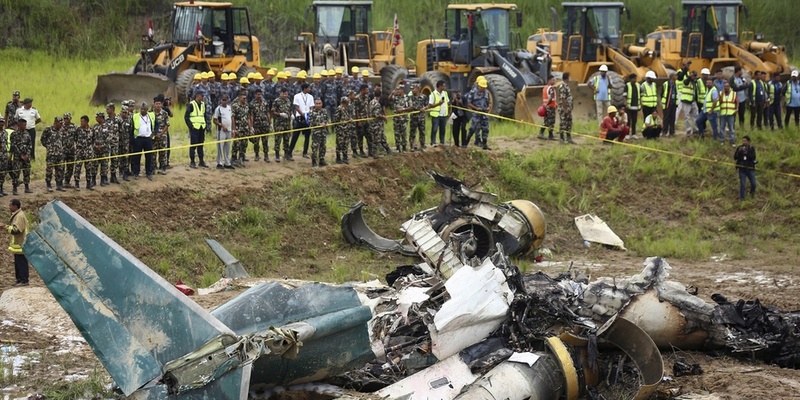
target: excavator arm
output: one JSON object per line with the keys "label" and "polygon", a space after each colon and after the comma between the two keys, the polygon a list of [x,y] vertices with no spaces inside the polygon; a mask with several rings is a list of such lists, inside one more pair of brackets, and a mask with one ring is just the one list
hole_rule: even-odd
{"label": "excavator arm", "polygon": [[775,71],[775,68],[770,68],[764,61],[754,54],[747,50],[731,42],[725,42],[725,47],[726,45],[730,56],[736,59],[738,64],[742,66],[745,70],[751,73],[755,71],[762,71],[771,72]]}

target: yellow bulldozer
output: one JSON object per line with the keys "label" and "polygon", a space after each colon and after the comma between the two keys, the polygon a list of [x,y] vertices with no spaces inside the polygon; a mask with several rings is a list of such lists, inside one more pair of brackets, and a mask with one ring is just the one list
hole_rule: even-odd
{"label": "yellow bulldozer", "polygon": [[467,92],[480,75],[487,78],[491,113],[520,120],[533,122],[536,110],[541,103],[541,88],[550,72],[550,58],[546,54],[530,52],[525,49],[519,35],[511,33],[512,14],[516,14],[516,26],[522,26],[522,14],[515,4],[487,3],[470,4],[448,4],[445,15],[445,37],[418,41],[414,74],[418,77],[424,93],[432,91],[437,81],[444,81],[448,90]]}
{"label": "yellow bulldozer", "polygon": [[732,74],[734,66],[741,66],[746,72],[765,71],[771,76],[778,74],[786,81],[794,67],[789,65],[784,46],[762,41],[762,35],[749,31],[740,31],[739,21],[743,13],[746,17],[748,12],[741,0],[682,0],[683,16],[681,29],[675,28],[674,10],[672,10],[672,27],[661,27],[646,36],[647,46],[656,50],[663,63],[672,69],[678,69],[685,61],[691,61],[690,69],[698,72],[705,67],[714,72],[722,69],[726,78]]}
{"label": "yellow bulldozer", "polygon": [[[601,65],[606,65],[609,69],[607,74],[612,84],[612,104],[625,104],[624,82],[623,78],[633,74],[637,76],[637,81],[643,80],[646,73],[653,70],[659,79],[666,79],[669,72],[652,48],[638,43],[635,34],[622,34],[621,21],[623,14],[630,18],[630,12],[622,2],[564,2],[562,5],[564,14],[563,25],[559,31],[559,13],[551,6],[552,20],[551,30],[540,29],[528,38],[527,50],[532,51],[538,48],[544,48],[552,54],[552,68],[555,74],[568,72],[572,80],[581,83],[590,82],[599,71]],[[573,92],[575,100],[574,105],[574,114],[586,118],[593,118],[595,111],[592,92],[584,85],[579,85]]]}
{"label": "yellow bulldozer", "polygon": [[235,72],[241,77],[260,69],[259,41],[251,32],[249,15],[247,7],[236,7],[232,4],[200,1],[175,2],[172,14],[172,37],[170,41],[158,43],[154,42],[152,29],[142,38],[146,46],[141,50],[139,59],[135,66],[126,73],[114,73],[100,76],[90,104],[99,105],[127,99],[148,100],[160,93],[184,103],[186,91],[196,73],[210,71],[218,75],[225,71]]}
{"label": "yellow bulldozer", "polygon": [[339,67],[348,71],[354,66],[372,71],[376,75],[385,67],[390,65],[405,66],[405,56],[403,42],[394,40],[397,33],[392,29],[377,31],[371,31],[371,15],[372,1],[341,1],[317,0],[312,3],[306,11],[314,13],[314,32],[301,32],[297,39],[299,43],[299,56],[285,58],[285,67],[291,70],[306,70],[310,74]]}

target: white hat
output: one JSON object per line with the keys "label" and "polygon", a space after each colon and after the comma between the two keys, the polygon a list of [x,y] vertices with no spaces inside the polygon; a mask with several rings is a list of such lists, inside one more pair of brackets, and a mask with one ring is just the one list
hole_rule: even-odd
{"label": "white hat", "polygon": [[655,72],[651,71],[648,71],[645,76],[645,78],[651,79],[655,79],[657,78]]}
{"label": "white hat", "polygon": [[710,70],[707,68],[703,68],[701,71],[701,75],[710,75]]}
{"label": "white hat", "polygon": [[800,74],[798,70],[793,70],[791,73],[791,77],[798,77]]}
{"label": "white hat", "polygon": [[599,71],[603,72],[607,72],[608,70],[608,66],[604,64],[600,66]]}

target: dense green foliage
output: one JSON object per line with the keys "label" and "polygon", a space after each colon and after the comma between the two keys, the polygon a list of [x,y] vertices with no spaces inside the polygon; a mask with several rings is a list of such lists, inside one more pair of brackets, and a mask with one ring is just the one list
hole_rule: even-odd
{"label": "dense green foliage", "polygon": [[[140,36],[146,28],[146,21],[153,19],[158,36],[162,37],[168,24],[171,2],[167,0],[30,0],[22,1],[0,0],[0,23],[4,33],[0,38],[0,47],[19,47],[42,50],[55,54],[69,54],[84,57],[96,57],[135,51]],[[270,61],[279,61],[295,47],[291,39],[302,30],[311,30],[314,20],[305,11],[311,0],[238,0],[233,3],[250,7],[252,25],[255,33],[261,40],[263,57]],[[416,41],[443,34],[445,0],[374,0],[373,29],[391,28],[394,14],[398,16],[408,55],[413,56]],[[749,18],[742,18],[741,27],[764,33],[767,39],[786,46],[792,57],[800,45],[800,37],[789,34],[794,23],[794,0],[771,0],[768,7],[753,0],[743,0],[749,8]],[[623,20],[623,30],[643,35],[660,25],[670,25],[669,5],[676,7],[676,20],[680,25],[680,2],[676,0],[657,2],[642,0],[627,0],[627,4],[631,12],[631,20]],[[555,0],[517,2],[523,13],[523,26],[519,31],[522,38],[534,33],[538,27],[551,27],[550,7],[554,6],[560,11],[560,1]]]}

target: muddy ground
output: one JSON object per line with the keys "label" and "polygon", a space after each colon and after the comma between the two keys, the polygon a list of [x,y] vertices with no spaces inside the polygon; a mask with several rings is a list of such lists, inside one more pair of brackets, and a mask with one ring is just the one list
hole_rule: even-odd
{"label": "muddy ground", "polygon": [[[449,168],[446,159],[455,152],[481,151],[437,148],[423,154],[412,153],[379,160],[360,160],[351,164],[311,170],[309,160],[298,157],[294,163],[269,163],[250,161],[247,168],[228,171],[193,169],[178,164],[168,171],[168,175],[87,191],[59,193],[59,197],[92,222],[124,215],[130,218],[158,218],[164,229],[175,230],[186,224],[206,224],[202,217],[226,208],[220,200],[243,191],[262,190],[272,182],[294,174],[312,174],[326,178],[368,183],[362,177],[381,173],[391,182],[398,170],[391,166],[399,162],[445,171]],[[24,355],[17,360],[16,377],[0,380],[6,387],[0,395],[9,398],[37,392],[43,385],[83,378],[103,369],[77,330],[31,268],[31,287],[14,288],[13,262],[9,253],[3,252],[0,258],[0,346],[6,354]],[[764,303],[787,309],[800,309],[800,273],[796,257],[787,254],[771,255],[752,249],[743,260],[730,260],[726,254],[717,254],[711,259],[699,262],[668,260],[672,267],[671,278],[697,288],[700,296],[709,301],[712,293],[721,293],[732,299],[757,297]],[[673,377],[661,387],[706,398],[735,399],[751,399],[767,396],[774,398],[800,398],[800,371],[780,368],[759,362],[718,353],[687,352],[675,349],[663,352],[665,373],[670,376],[673,363],[679,357],[701,365],[704,373],[698,376]],[[587,248],[582,246],[577,231],[562,231],[546,239],[545,246],[556,247],[560,250],[535,267],[554,275],[564,271],[570,263],[595,277],[604,276],[622,277],[641,271],[643,258],[594,246]],[[535,139],[519,141],[500,138],[494,144],[492,155],[499,155],[497,149],[523,152],[560,144]],[[56,196],[43,191],[44,184],[40,181],[32,184],[37,193],[19,196],[25,208],[32,210]],[[201,306],[212,309],[245,290],[240,289],[210,295],[193,297]],[[381,201],[387,208],[393,206],[395,192],[375,187],[368,200]],[[136,205],[144,199],[159,206],[160,214],[152,217],[149,211],[137,211]],[[15,358],[6,356],[0,363],[0,376],[14,364]],[[188,195],[197,191],[207,194],[193,201],[186,201]],[[140,258],[148,249],[128,249]],[[287,266],[286,276],[291,276],[291,266]],[[581,145],[598,145],[590,141]],[[563,219],[549,214],[548,218]]]}

